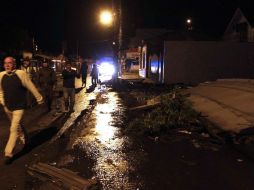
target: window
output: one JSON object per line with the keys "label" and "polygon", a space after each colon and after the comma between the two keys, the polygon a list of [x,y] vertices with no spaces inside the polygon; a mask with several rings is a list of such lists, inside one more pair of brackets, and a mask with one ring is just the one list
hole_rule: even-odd
{"label": "window", "polygon": [[236,24],[236,28],[235,28],[237,33],[239,34],[239,40],[242,41],[247,41],[248,39],[248,24],[245,22],[243,23]]}

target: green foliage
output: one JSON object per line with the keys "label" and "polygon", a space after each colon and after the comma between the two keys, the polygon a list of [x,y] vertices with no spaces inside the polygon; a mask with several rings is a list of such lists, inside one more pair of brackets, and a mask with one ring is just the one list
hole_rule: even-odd
{"label": "green foliage", "polygon": [[192,106],[185,96],[175,91],[171,92],[173,93],[161,95],[161,105],[149,112],[142,115],[129,123],[128,127],[126,128],[126,132],[138,135],[144,135],[142,134],[153,136],[158,136],[167,133],[170,129],[182,127],[186,127],[192,125],[197,121],[199,114],[193,110]]}

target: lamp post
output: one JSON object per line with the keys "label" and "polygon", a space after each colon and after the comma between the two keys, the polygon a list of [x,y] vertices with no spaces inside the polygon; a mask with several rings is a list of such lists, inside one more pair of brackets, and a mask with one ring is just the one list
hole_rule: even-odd
{"label": "lamp post", "polygon": [[186,20],[187,30],[191,31],[192,29],[193,31],[192,21],[193,20],[189,18]]}
{"label": "lamp post", "polygon": [[122,1],[120,0],[118,0],[118,11],[119,13],[118,18],[119,16],[118,20],[119,24],[118,39],[118,44],[119,42],[118,47],[118,67],[119,67],[118,69],[121,74],[121,69],[122,53],[121,55],[122,47],[122,35],[123,35],[122,31],[123,33],[122,28]]}
{"label": "lamp post", "polygon": [[[120,69],[121,54],[122,40],[122,34],[121,15],[121,9],[117,7],[116,9],[114,1],[112,1],[112,10],[104,10],[100,12],[99,19],[100,23],[104,26],[108,27],[112,27],[112,39],[111,44],[113,48],[113,56],[116,64],[114,65],[117,67],[116,69],[119,73]],[[119,5],[121,8],[120,4]]]}

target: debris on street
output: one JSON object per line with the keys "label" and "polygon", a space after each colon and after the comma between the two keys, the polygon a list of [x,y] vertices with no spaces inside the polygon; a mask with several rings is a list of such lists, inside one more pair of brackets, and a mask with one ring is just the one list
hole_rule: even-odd
{"label": "debris on street", "polygon": [[72,189],[79,190],[85,190],[96,184],[96,181],[93,179],[85,179],[81,177],[74,172],[70,170],[64,168],[60,169],[53,166],[48,165],[48,164],[38,162],[40,163],[33,165],[28,168],[28,172],[31,176],[35,177],[44,182],[49,182],[56,186],[56,190],[58,188]]}

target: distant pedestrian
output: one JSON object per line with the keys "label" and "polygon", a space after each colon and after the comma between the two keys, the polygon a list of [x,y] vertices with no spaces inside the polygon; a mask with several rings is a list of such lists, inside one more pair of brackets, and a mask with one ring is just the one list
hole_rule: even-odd
{"label": "distant pedestrian", "polygon": [[83,61],[83,59],[81,59],[81,66],[80,71],[82,83],[82,88],[83,86],[86,87],[86,83],[88,68],[88,66],[86,61]]}
{"label": "distant pedestrian", "polygon": [[91,78],[92,82],[92,85],[95,86],[97,85],[98,81],[98,74],[99,76],[98,68],[96,63],[94,63],[92,67],[91,75],[92,79]]}
{"label": "distant pedestrian", "polygon": [[38,73],[38,83],[40,88],[42,92],[42,94],[46,104],[48,112],[52,111],[51,110],[51,106],[53,98],[53,89],[55,85],[56,87],[56,74],[53,68],[50,68],[48,63],[46,62],[44,62]]}
{"label": "distant pedestrian", "polygon": [[[24,71],[29,77],[32,82],[35,82],[35,77],[36,73],[32,66],[31,67],[29,58],[24,58],[23,63],[22,61],[21,67],[20,69]],[[32,92],[27,91],[26,97],[27,99],[27,107],[31,108],[32,107],[34,106],[36,102],[32,94],[30,93]]]}
{"label": "distant pedestrian", "polygon": [[35,82],[36,75],[36,71],[35,70],[32,66],[30,61],[29,58],[24,58],[23,63],[22,61],[21,67],[20,69],[26,72],[31,80],[33,81],[31,82]]}
{"label": "distant pedestrian", "polygon": [[63,71],[62,73],[63,81],[63,92],[65,107],[65,111],[66,111],[70,110],[68,111],[72,112],[74,111],[75,97],[75,78],[79,78],[79,76],[76,70],[72,69],[71,64],[67,62],[66,67]]}
{"label": "distant pedestrian", "polygon": [[5,153],[5,161],[4,159],[5,164],[9,164],[12,162],[13,152],[18,136],[22,142],[26,144],[26,134],[25,129],[22,124],[22,120],[26,106],[26,91],[29,90],[34,96],[39,104],[43,104],[43,98],[36,88],[32,81],[30,79],[26,72],[20,70],[16,70],[16,63],[14,57],[8,57],[4,59],[4,67],[5,71],[0,72],[0,102],[3,106],[6,113],[11,122],[9,139],[5,148],[4,155]]}

